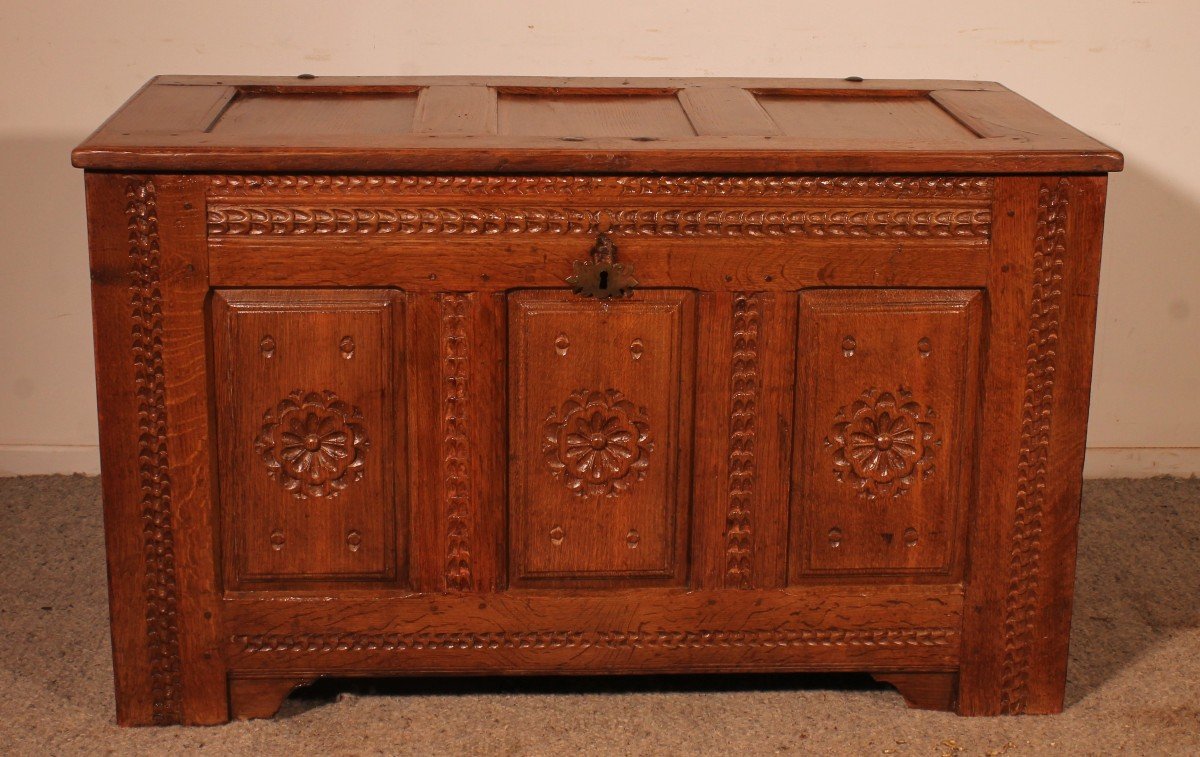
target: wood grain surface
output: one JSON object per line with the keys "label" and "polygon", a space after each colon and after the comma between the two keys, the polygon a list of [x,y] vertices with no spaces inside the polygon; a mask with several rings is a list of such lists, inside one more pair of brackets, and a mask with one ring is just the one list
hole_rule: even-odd
{"label": "wood grain surface", "polygon": [[117,717],[120,724],[204,724],[271,715],[292,688],[325,675],[489,674],[859,670],[897,687],[912,705],[979,715],[1057,712],[1062,706],[1106,179],[1121,157],[995,83],[807,80],[295,79],[159,77],[75,152],[86,173]]}
{"label": "wood grain surface", "polygon": [[777,79],[582,79],[455,77],[409,78],[157,77],[73,153],[75,165],[90,169],[287,171],[594,172],[892,172],[987,173],[1119,171],[1121,155],[996,83],[948,81]]}

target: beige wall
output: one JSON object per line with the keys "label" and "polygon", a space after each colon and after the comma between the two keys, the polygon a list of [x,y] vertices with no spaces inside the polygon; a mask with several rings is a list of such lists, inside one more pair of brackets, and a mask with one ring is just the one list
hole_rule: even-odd
{"label": "beige wall", "polygon": [[1200,219],[1200,60],[1194,34],[1200,27],[1200,4],[1191,0],[1007,0],[1001,3],[925,0],[902,2],[656,2],[644,0],[494,2],[292,2],[255,0],[64,2],[0,2],[0,51],[4,92],[0,111],[0,473],[98,470],[81,172],[69,168],[68,150],[154,73],[257,74],[421,74],[846,76],[999,80],[1125,153],[1128,169],[1112,181],[1101,294],[1099,337],[1088,461],[1090,474],[1200,473],[1200,336],[1200,251],[1195,248]]}

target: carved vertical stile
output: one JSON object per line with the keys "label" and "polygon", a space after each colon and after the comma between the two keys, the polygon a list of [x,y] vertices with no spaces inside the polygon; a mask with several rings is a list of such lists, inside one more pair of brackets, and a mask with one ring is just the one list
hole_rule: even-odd
{"label": "carved vertical stile", "polygon": [[132,353],[136,386],[138,430],[138,474],[142,493],[141,508],[145,562],[146,630],[151,676],[153,720],[156,724],[181,723],[181,681],[171,488],[167,454],[167,432],[162,348],[163,328],[160,276],[161,254],[159,246],[156,188],[152,180],[128,176],[126,186],[132,320]]}
{"label": "carved vertical stile", "polygon": [[752,524],[751,519],[755,490],[755,466],[754,447],[756,435],[756,417],[760,395],[760,380],[758,362],[758,344],[761,321],[761,302],[759,293],[736,293],[733,300],[732,337],[731,404],[728,471],[729,492],[725,534],[726,544],[726,568],[724,584],[727,588],[751,588],[753,584]]}
{"label": "carved vertical stile", "polygon": [[1042,529],[1045,504],[1051,417],[1062,295],[1062,269],[1064,263],[1069,180],[1061,179],[1053,184],[1043,184],[1039,189],[1037,226],[1034,248],[1032,301],[1030,306],[1028,340],[1026,348],[1026,373],[1017,482],[1016,517],[1013,528],[1004,622],[1005,635],[1001,687],[1001,711],[1010,714],[1023,713],[1028,699],[1031,657],[1038,600]]}
{"label": "carved vertical stile", "polygon": [[471,304],[468,294],[450,293],[439,296],[442,331],[441,347],[443,470],[445,504],[447,509],[445,578],[446,588],[454,590],[470,589],[472,577],[470,544],[471,492],[468,426],[469,382],[469,344],[467,324]]}

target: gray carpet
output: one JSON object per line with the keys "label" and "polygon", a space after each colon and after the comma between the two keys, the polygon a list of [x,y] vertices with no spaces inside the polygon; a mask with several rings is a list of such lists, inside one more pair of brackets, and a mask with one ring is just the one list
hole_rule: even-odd
{"label": "gray carpet", "polygon": [[931,755],[1070,754],[1200,754],[1200,481],[1171,479],[1094,481],[1086,484],[1067,712],[1051,717],[962,719],[951,715],[907,710],[898,694],[856,679],[794,676],[557,680],[467,680],[329,684],[287,702],[277,719],[210,728],[121,729],[114,726],[98,480],[84,477],[25,477],[0,481],[0,754],[174,754],[196,752],[260,755],[349,754],[786,754],[790,753]]}

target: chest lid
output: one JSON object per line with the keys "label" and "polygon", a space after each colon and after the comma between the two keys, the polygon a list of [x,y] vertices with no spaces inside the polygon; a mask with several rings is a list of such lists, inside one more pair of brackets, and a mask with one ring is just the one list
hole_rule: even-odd
{"label": "chest lid", "polygon": [[808,172],[1091,173],[1121,170],[1122,155],[992,81],[678,78],[296,77],[161,76],[152,80],[72,153],[74,166],[91,169],[174,171],[338,171],[637,173],[803,173]]}

